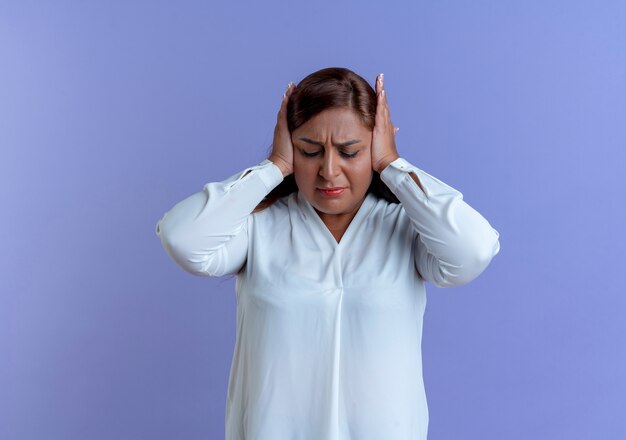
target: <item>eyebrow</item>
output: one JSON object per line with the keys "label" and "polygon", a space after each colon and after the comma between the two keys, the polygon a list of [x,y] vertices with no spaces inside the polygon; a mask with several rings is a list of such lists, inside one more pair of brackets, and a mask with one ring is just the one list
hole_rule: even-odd
{"label": "eyebrow", "polygon": [[[353,139],[342,143],[334,144],[337,147],[346,147],[360,142],[362,141],[355,139]],[[320,142],[312,140],[308,138],[304,137],[300,137],[299,139],[311,144],[315,145],[324,146],[324,144]]]}

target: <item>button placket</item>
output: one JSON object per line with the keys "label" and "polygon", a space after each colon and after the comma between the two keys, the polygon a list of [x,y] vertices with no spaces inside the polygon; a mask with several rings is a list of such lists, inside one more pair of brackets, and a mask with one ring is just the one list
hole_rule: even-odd
{"label": "button placket", "polygon": [[335,287],[340,294],[343,294],[343,289],[342,266],[342,254],[341,247],[336,247],[333,256],[333,267],[334,273],[333,275]]}

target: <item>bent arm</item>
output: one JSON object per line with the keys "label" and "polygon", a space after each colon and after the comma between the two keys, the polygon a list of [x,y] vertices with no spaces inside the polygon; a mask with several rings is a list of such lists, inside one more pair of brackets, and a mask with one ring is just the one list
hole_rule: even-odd
{"label": "bent arm", "polygon": [[415,265],[421,277],[439,287],[453,287],[462,285],[470,282],[483,272],[500,249],[499,234],[482,215],[464,201],[462,193],[401,158],[397,158],[380,173],[381,178],[400,201],[417,233],[415,245]]}
{"label": "bent arm", "polygon": [[258,164],[219,182],[206,183],[201,191],[190,196],[174,205],[156,224],[156,233],[167,253],[181,268],[195,275],[206,276],[219,276],[237,273],[246,261],[247,253],[247,221],[253,210],[273,188],[283,180],[283,173],[274,163],[267,159]]}

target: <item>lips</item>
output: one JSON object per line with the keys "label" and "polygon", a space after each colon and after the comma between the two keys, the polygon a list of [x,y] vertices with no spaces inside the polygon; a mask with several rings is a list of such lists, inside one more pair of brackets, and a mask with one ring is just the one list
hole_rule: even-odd
{"label": "lips", "polygon": [[325,191],[334,191],[344,189],[343,187],[321,187],[323,188],[318,188]]}
{"label": "lips", "polygon": [[330,188],[318,188],[318,189],[322,195],[329,197],[333,197],[341,195],[344,192],[345,188],[340,187],[336,187],[332,188],[328,187]]}

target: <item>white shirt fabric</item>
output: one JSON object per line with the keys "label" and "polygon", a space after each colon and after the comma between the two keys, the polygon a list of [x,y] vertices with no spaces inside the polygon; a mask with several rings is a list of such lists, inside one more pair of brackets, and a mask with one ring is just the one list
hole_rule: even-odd
{"label": "white shirt fabric", "polygon": [[[279,167],[267,159],[221,182],[207,183],[201,191],[177,203],[156,225],[156,232],[169,256],[186,271],[203,277],[236,274],[237,331],[226,400],[226,440],[426,440],[428,427],[428,410],[422,373],[421,350],[423,316],[426,304],[425,280],[444,288],[464,285],[479,275],[500,250],[499,234],[484,217],[466,203],[460,192],[399,157],[381,172],[381,179],[402,203],[396,205],[369,192],[338,244],[313,207],[297,191],[280,199],[264,211],[250,214],[260,201],[284,179]],[[415,173],[426,192],[423,192],[408,173]]]}

